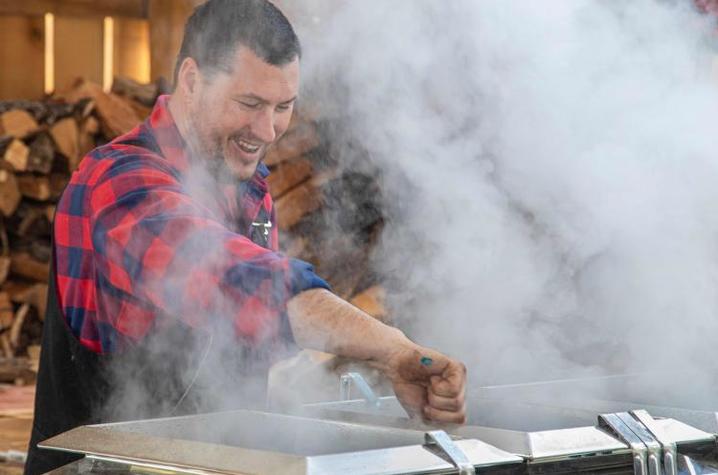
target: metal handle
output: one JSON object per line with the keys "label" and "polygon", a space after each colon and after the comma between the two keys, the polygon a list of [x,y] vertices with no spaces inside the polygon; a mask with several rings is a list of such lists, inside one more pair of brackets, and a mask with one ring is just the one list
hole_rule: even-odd
{"label": "metal handle", "polygon": [[648,459],[649,475],[663,475],[661,464],[660,457],[655,454],[649,454]]}
{"label": "metal handle", "polygon": [[648,468],[647,464],[648,454],[648,449],[641,439],[629,428],[621,417],[619,417],[619,413],[614,413],[610,414],[601,414],[598,418],[599,426],[608,430],[629,446],[633,453],[634,475],[648,475]]}
{"label": "metal handle", "polygon": [[670,440],[656,423],[655,419],[645,410],[634,410],[629,413],[638,420],[655,438],[661,444],[663,451],[663,462],[664,470],[666,475],[678,475],[677,460],[677,448],[675,442]]}
{"label": "metal handle", "polygon": [[670,452],[664,452],[664,467],[666,475],[678,475],[677,468],[677,463],[675,459],[675,455]]}
{"label": "metal handle", "polygon": [[634,464],[634,474],[638,475],[639,474],[645,475],[647,472],[645,464],[645,458],[640,455],[635,454],[633,460]]}
{"label": "metal handle", "polygon": [[427,445],[437,445],[441,450],[449,459],[453,465],[459,469],[459,475],[475,475],[476,473],[475,468],[466,455],[453,441],[445,431],[439,430],[425,433],[425,440]]}
{"label": "metal handle", "polygon": [[340,378],[340,398],[342,401],[346,401],[350,399],[352,381],[369,405],[370,404],[377,407],[381,404],[379,399],[361,374],[356,372],[344,373]]}

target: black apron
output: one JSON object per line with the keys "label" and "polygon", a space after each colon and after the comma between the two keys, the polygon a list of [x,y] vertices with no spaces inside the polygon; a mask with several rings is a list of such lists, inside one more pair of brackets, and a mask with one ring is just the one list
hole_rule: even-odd
{"label": "black apron", "polygon": [[[57,298],[55,259],[53,252],[38,374],[33,425],[24,475],[38,475],[80,459],[82,455],[39,449],[36,443],[82,425],[191,414],[201,412],[261,406],[264,394],[255,387],[266,389],[266,378],[273,349],[263,349],[258,352],[240,344],[228,352],[227,345],[212,344],[212,334],[228,334],[222,329],[206,332],[190,328],[175,318],[169,327],[165,326],[136,345],[112,355],[97,354],[83,346],[72,333],[64,317]],[[126,396],[128,386],[144,395],[141,406],[130,405],[120,410],[106,410],[123,406],[116,403]],[[206,401],[206,394],[240,394],[235,401]],[[266,234],[249,232],[251,239],[259,245],[267,246]],[[135,142],[131,145],[138,145],[161,154],[156,143]],[[211,367],[212,378],[201,378],[203,368]],[[172,344],[156,344],[157,337]],[[217,366],[223,370],[217,377]],[[253,378],[253,384],[247,384],[248,378]],[[262,208],[259,214],[269,214]]]}

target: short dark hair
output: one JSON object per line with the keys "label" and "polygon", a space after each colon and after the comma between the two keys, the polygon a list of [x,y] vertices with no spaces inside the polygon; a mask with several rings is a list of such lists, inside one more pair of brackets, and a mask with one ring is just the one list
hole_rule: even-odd
{"label": "short dark hair", "polygon": [[190,57],[194,59],[200,68],[208,68],[212,70],[227,70],[224,66],[239,45],[247,47],[266,62],[278,66],[288,63],[301,56],[301,46],[292,26],[288,20],[279,9],[267,0],[210,0],[196,8],[185,25],[183,41],[176,62],[173,81],[176,86],[179,69],[185,58]]}

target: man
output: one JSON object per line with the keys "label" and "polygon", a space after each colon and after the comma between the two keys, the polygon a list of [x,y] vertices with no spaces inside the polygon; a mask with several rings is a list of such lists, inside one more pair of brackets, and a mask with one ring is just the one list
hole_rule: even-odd
{"label": "man", "polygon": [[[414,344],[398,330],[388,327],[335,296],[308,264],[278,254],[274,210],[266,185],[267,168],[261,162],[268,148],[287,130],[299,88],[299,42],[288,20],[267,0],[211,0],[197,9],[188,21],[175,72],[175,89],[171,96],[160,97],[149,119],[130,133],[86,155],[59,202],[54,227],[54,257],[37,390],[35,416],[26,473],[40,473],[72,461],[73,457],[37,449],[35,443],[82,424],[142,417],[155,417],[228,407],[215,401],[218,393],[228,395],[234,405],[246,407],[262,396],[246,389],[245,378],[264,371],[289,343],[368,362],[388,376],[399,399],[410,412],[431,421],[464,423],[465,366],[437,352]],[[224,383],[234,378],[240,382],[229,391]],[[217,378],[206,378],[207,373],[219,373]]]}

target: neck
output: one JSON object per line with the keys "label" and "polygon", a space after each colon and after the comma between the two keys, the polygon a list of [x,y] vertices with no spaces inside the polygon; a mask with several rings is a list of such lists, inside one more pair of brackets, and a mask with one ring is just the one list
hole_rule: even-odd
{"label": "neck", "polygon": [[170,97],[168,104],[169,110],[180,134],[189,148],[190,156],[195,156],[199,151],[198,145],[195,139],[194,140],[195,134],[192,133],[192,126],[189,119],[189,115],[186,107],[179,93],[175,91]]}
{"label": "neck", "polygon": [[186,119],[187,115],[185,111],[186,109],[180,98],[178,93],[174,92],[170,97],[168,102],[169,110],[178,129],[183,138],[187,141],[189,137],[187,120]]}

